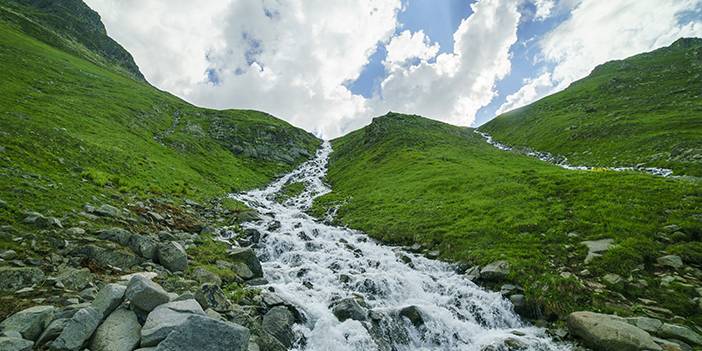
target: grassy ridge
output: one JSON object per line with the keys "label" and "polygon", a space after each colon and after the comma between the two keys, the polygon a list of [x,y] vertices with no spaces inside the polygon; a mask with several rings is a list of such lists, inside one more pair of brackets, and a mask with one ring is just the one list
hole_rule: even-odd
{"label": "grassy ridge", "polygon": [[598,166],[631,166],[639,164],[673,169],[676,174],[702,176],[702,38],[679,39],[670,46],[619,61],[613,61],[599,66],[587,77],[574,83],[565,90],[524,107],[501,115],[479,128],[505,144],[531,148],[566,156],[571,163]]}
{"label": "grassy ridge", "polygon": [[0,65],[3,69],[3,78],[0,82],[0,197],[9,205],[0,212],[0,222],[11,223],[21,218],[21,211],[34,210],[56,215],[79,208],[87,202],[120,202],[132,197],[184,197],[200,199],[262,185],[306,158],[318,145],[318,140],[308,133],[261,112],[232,110],[220,111],[197,108],[132,77],[121,70],[98,64],[51,46],[27,34],[24,27],[12,21],[0,21]]}
{"label": "grassy ridge", "polygon": [[[616,293],[587,291],[576,279],[561,277],[560,272],[577,273],[587,268],[593,274],[582,279],[596,279],[606,273],[615,273],[651,281],[648,289],[630,288],[620,291],[631,299],[646,296],[684,316],[699,315],[685,288],[669,291],[659,286],[653,274],[653,261],[666,250],[686,250],[691,255],[702,253],[695,243],[702,238],[702,188],[699,183],[680,181],[634,173],[568,171],[528,157],[494,149],[468,128],[460,128],[414,116],[391,114],[376,119],[367,127],[335,140],[328,178],[333,186],[333,192],[317,200],[313,211],[319,215],[330,207],[339,206],[337,221],[365,231],[373,237],[399,244],[423,243],[428,248],[439,248],[444,259],[482,265],[500,259],[506,259],[513,264],[512,279],[525,287],[531,299],[544,303],[547,311],[559,314],[580,308],[591,308],[609,311],[620,307],[610,304]],[[620,247],[590,265],[582,263],[587,251],[580,241],[612,237]],[[657,240],[657,233],[668,224],[680,225],[682,234],[673,242]]]}

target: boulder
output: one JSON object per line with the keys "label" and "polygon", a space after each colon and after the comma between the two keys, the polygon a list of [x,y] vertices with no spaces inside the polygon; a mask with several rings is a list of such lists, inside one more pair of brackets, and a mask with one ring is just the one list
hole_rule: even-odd
{"label": "boulder", "polygon": [[123,270],[127,270],[144,262],[142,258],[136,256],[130,252],[123,250],[106,249],[93,245],[87,245],[78,248],[72,252],[73,255],[85,257],[93,260],[100,265],[104,267],[109,267],[113,266]]}
{"label": "boulder", "polygon": [[425,324],[422,314],[421,310],[416,306],[408,306],[400,309],[399,315],[407,319],[417,328]]}
{"label": "boulder", "polygon": [[150,312],[156,307],[170,301],[170,298],[167,292],[158,284],[142,276],[136,275],[130,280],[125,292],[125,298],[134,306],[145,312]]}
{"label": "boulder", "polygon": [[691,344],[702,346],[702,336],[691,329],[683,326],[666,323],[662,325],[657,334],[667,338],[671,338],[678,339]]}
{"label": "boulder", "polygon": [[236,274],[241,278],[246,280],[263,277],[263,271],[260,262],[252,248],[235,248],[230,252],[229,257],[231,262],[235,263],[234,269]]}
{"label": "boulder", "polygon": [[127,244],[132,251],[140,256],[150,260],[156,259],[157,255],[157,251],[159,244],[157,240],[151,237],[143,235],[132,235],[129,239],[128,244]]}
{"label": "boulder", "polygon": [[132,351],[139,345],[141,325],[139,324],[137,316],[135,312],[124,308],[119,308],[109,315],[96,331],[90,346],[90,351]]}
{"label": "boulder", "polygon": [[491,263],[482,268],[480,272],[480,278],[487,281],[500,281],[505,279],[509,272],[510,266],[508,262],[503,260],[499,260]]}
{"label": "boulder", "polygon": [[122,303],[127,288],[125,286],[118,284],[107,284],[98,292],[91,305],[94,308],[98,311],[102,320],[106,317]]}
{"label": "boulder", "polygon": [[85,268],[78,269],[70,267],[65,268],[61,269],[56,277],[56,280],[61,283],[64,287],[69,290],[78,291],[82,290],[87,287],[92,283],[94,277],[93,276],[89,269]]}
{"label": "boulder", "polygon": [[13,337],[4,337],[0,336],[0,350],[7,351],[32,351],[33,342],[31,341]]}
{"label": "boulder", "polygon": [[99,216],[105,217],[118,218],[122,217],[122,211],[119,209],[113,206],[106,204],[104,204],[99,207],[93,211],[93,213]]}
{"label": "boulder", "polygon": [[588,253],[584,261],[585,264],[590,263],[594,258],[602,256],[600,255],[609,249],[614,241],[613,239],[604,239],[592,241],[582,241],[581,244],[585,245],[588,249]]}
{"label": "boulder", "polygon": [[91,307],[87,307],[79,310],[66,323],[65,327],[57,338],[49,346],[51,350],[69,350],[73,351],[82,350],[83,345],[88,341],[95,331],[100,323],[101,317],[97,310]]}
{"label": "boulder", "polygon": [[332,309],[332,313],[342,322],[348,319],[363,321],[367,319],[368,311],[354,298],[346,298],[337,302]]}
{"label": "boulder", "polygon": [[222,285],[222,279],[218,275],[203,268],[199,267],[194,270],[192,275],[199,283],[204,284],[212,284],[220,286]]}
{"label": "boulder", "polygon": [[263,316],[262,325],[263,330],[272,336],[287,348],[291,348],[295,341],[295,335],[292,328],[295,322],[294,316],[286,306],[276,306],[271,309]]}
{"label": "boulder", "polygon": [[474,281],[480,277],[480,272],[481,268],[478,266],[472,266],[465,271],[465,277],[470,280]]}
{"label": "boulder", "polygon": [[669,267],[675,269],[679,269],[683,267],[683,262],[680,256],[674,255],[667,255],[658,258],[657,261],[658,264],[665,267]]}
{"label": "boulder", "polygon": [[98,232],[98,236],[100,239],[107,240],[121,244],[127,246],[131,238],[134,234],[124,229],[115,227],[116,228],[111,228],[102,230]]}
{"label": "boulder", "polygon": [[195,293],[195,298],[204,310],[210,308],[217,312],[226,312],[232,310],[232,304],[226,297],[224,293],[218,285],[210,284],[203,284],[199,290]]}
{"label": "boulder", "polygon": [[650,333],[655,334],[659,331],[663,324],[660,320],[648,317],[631,317],[626,319],[627,322],[637,327]]}
{"label": "boulder", "polygon": [[176,301],[161,305],[154,309],[148,316],[141,331],[141,347],[155,346],[164,339],[176,328],[185,322],[191,315],[206,315],[204,311],[195,299]]}
{"label": "boulder", "polygon": [[171,271],[175,272],[187,270],[188,262],[187,255],[184,248],[178,243],[172,240],[171,242],[163,243],[158,246],[157,256],[160,264]]}
{"label": "boulder", "polygon": [[620,276],[616,274],[612,273],[607,273],[609,274],[604,275],[602,279],[605,284],[609,286],[615,286],[620,284],[623,282],[623,278]]}
{"label": "boulder", "polygon": [[50,228],[54,227],[59,228],[63,228],[62,224],[61,224],[60,220],[54,217],[47,217],[39,213],[35,212],[29,212],[23,222],[27,224],[31,224],[37,227],[42,228]]}
{"label": "boulder", "polygon": [[574,312],[569,315],[566,322],[570,333],[580,338],[588,346],[596,350],[609,351],[639,351],[644,350],[655,351],[662,350],[660,347],[647,332],[628,323],[623,318],[590,312],[580,311],[582,312]]}
{"label": "boulder", "polygon": [[242,326],[232,323],[221,321],[198,315],[193,315],[188,318],[186,322],[181,325],[170,333],[167,338],[160,343],[156,349],[158,351],[198,351],[202,350],[215,351],[246,351],[248,347],[250,334],[248,329]]}
{"label": "boulder", "polygon": [[36,306],[21,311],[14,314],[0,323],[0,328],[3,332],[14,331],[20,333],[23,339],[35,341],[38,339],[42,332],[49,324],[53,320],[56,309],[52,306]]}
{"label": "boulder", "polygon": [[70,227],[72,228],[68,228],[66,231],[67,234],[73,236],[82,236],[87,232],[83,229],[78,227]]}
{"label": "boulder", "polygon": [[67,318],[59,318],[52,321],[45,329],[36,342],[38,346],[44,345],[49,342],[57,338],[61,333],[67,323],[69,319]]}
{"label": "boulder", "polygon": [[45,276],[42,270],[36,267],[0,267],[0,291],[5,292],[14,292],[20,289],[30,287],[43,281]]}

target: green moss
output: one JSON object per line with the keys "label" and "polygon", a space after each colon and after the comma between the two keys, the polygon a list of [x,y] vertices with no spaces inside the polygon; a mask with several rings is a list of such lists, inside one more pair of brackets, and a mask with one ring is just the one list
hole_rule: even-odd
{"label": "green moss", "polygon": [[298,196],[304,192],[305,188],[305,184],[300,182],[289,182],[284,184],[280,192],[276,196],[276,201],[281,202],[281,203],[291,198]]}
{"label": "green moss", "polygon": [[702,265],[702,242],[695,241],[693,242],[688,242],[675,244],[668,248],[668,250],[671,254],[675,254],[680,256],[683,260],[685,262],[689,264]]}

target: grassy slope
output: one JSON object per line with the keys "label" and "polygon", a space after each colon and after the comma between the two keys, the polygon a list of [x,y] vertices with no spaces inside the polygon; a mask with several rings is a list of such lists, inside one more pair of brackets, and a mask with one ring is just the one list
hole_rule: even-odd
{"label": "grassy slope", "polygon": [[[5,11],[0,19],[0,64],[3,74],[0,84],[0,197],[9,207],[0,210],[0,223],[12,223],[21,218],[21,211],[34,210],[59,216],[86,203],[114,202],[118,205],[132,197],[150,197],[157,196],[201,199],[229,192],[263,185],[279,174],[290,169],[318,146],[318,140],[308,133],[263,113],[252,111],[217,111],[197,108],[107,65],[97,64],[52,46],[27,34],[44,37],[61,35],[34,23],[27,32],[27,26],[3,19],[10,15]],[[78,43],[72,43],[75,49],[88,54],[92,52]]]}
{"label": "grassy slope", "polygon": [[[481,264],[505,258],[515,266],[511,277],[526,288],[530,297],[545,304],[548,312],[562,313],[578,308],[615,309],[607,306],[613,295],[587,292],[572,279],[561,278],[559,271],[579,272],[587,267],[597,276],[611,271],[627,277],[634,270],[633,277],[652,281],[648,289],[629,288],[621,292],[630,297],[647,296],[682,315],[698,315],[685,289],[669,292],[659,287],[650,272],[635,272],[636,267],[644,263],[649,271],[652,262],[667,245],[654,239],[662,227],[672,223],[680,225],[684,234],[676,239],[678,246],[686,248],[694,257],[695,241],[702,238],[702,188],[699,183],[674,180],[634,173],[568,171],[531,158],[493,149],[470,129],[456,127],[418,117],[393,114],[375,119],[372,125],[335,140],[328,178],[333,186],[333,192],[317,200],[314,210],[318,215],[331,206],[341,205],[337,220],[354,228],[362,229],[376,238],[400,244],[423,243],[430,247],[440,248],[443,259]],[[587,250],[578,244],[581,240],[613,237],[620,247],[589,267],[582,264]],[[578,233],[579,237],[569,237],[567,233]]]}
{"label": "grassy slope", "polygon": [[673,169],[676,173],[702,177],[702,39],[681,39],[671,46],[599,66],[587,77],[574,83],[567,89],[522,108],[503,114],[480,128],[501,142],[517,146],[524,146],[566,156],[574,164],[609,166],[629,166],[639,164]]}

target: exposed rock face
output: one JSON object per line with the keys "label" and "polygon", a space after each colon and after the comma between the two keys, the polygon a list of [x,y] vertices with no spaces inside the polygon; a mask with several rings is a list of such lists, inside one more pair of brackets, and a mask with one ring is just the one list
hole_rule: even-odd
{"label": "exposed rock face", "polygon": [[125,298],[142,311],[149,312],[159,305],[164,304],[170,301],[170,298],[167,292],[159,285],[152,281],[147,279],[142,276],[137,275],[137,276],[132,277],[125,292]]}
{"label": "exposed rock face", "polygon": [[7,292],[14,292],[17,290],[37,284],[43,281],[45,276],[41,269],[34,267],[0,267],[0,291]]}
{"label": "exposed rock face", "polygon": [[572,334],[582,339],[585,344],[593,349],[607,351],[625,351],[662,350],[660,347],[647,332],[628,323],[623,319],[618,317],[590,312],[574,312],[569,315],[567,319],[567,326]]}
{"label": "exposed rock face", "polygon": [[188,265],[187,255],[184,248],[179,243],[172,241],[173,242],[163,243],[158,246],[157,256],[160,264],[171,271],[176,272],[184,271],[187,269]]}
{"label": "exposed rock face", "polygon": [[481,269],[480,274],[480,278],[484,280],[491,281],[500,281],[506,278],[510,267],[508,261],[496,261],[487,265]]}
{"label": "exposed rock face", "polygon": [[68,320],[63,330],[57,339],[50,344],[50,350],[68,350],[73,351],[82,350],[83,345],[89,340],[100,323],[101,317],[97,310],[91,307],[80,309],[70,320]]}
{"label": "exposed rock face", "polygon": [[339,320],[339,321],[343,322],[348,319],[363,321],[367,319],[368,311],[363,307],[359,303],[356,299],[352,298],[348,298],[340,300],[333,308],[332,312]]}
{"label": "exposed rock face", "polygon": [[35,341],[39,338],[43,330],[47,327],[54,317],[55,309],[53,306],[35,306],[16,313],[3,321],[0,325],[0,329],[4,332],[15,331],[21,334],[24,339]]}
{"label": "exposed rock face", "polygon": [[154,309],[148,316],[141,331],[141,347],[154,346],[167,337],[169,333],[182,324],[192,315],[205,315],[205,313],[199,304],[193,299],[177,301],[161,305]]}
{"label": "exposed rock face", "polygon": [[232,262],[236,263],[235,268],[235,273],[245,280],[263,277],[263,271],[260,262],[252,248],[236,248],[231,251],[229,257]]}
{"label": "exposed rock face", "polygon": [[90,345],[91,351],[132,351],[138,346],[140,339],[140,334],[141,326],[138,321],[136,313],[130,310],[123,308],[119,308],[110,314],[97,330]]}
{"label": "exposed rock face", "polygon": [[584,263],[586,264],[590,262],[595,258],[601,256],[603,252],[607,251],[611,246],[614,240],[612,239],[600,239],[602,240],[588,241],[584,241],[580,243],[588,247],[588,253],[585,259]]}
{"label": "exposed rock face", "polygon": [[206,317],[197,315],[192,315],[184,323],[171,332],[165,340],[158,345],[156,351],[197,351],[201,350],[216,351],[243,351],[247,350],[249,343],[249,330],[239,325],[232,323],[220,321]]}
{"label": "exposed rock face", "polygon": [[289,348],[294,344],[295,338],[294,332],[291,330],[295,322],[295,318],[288,308],[284,306],[276,306],[266,313],[263,318],[262,324],[263,330],[271,335],[287,348]]}

